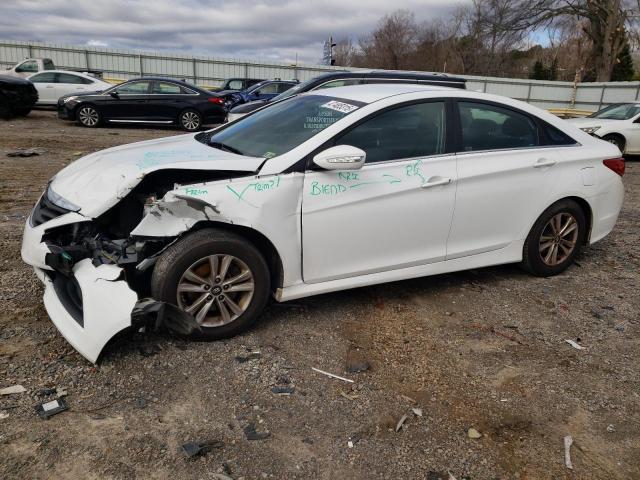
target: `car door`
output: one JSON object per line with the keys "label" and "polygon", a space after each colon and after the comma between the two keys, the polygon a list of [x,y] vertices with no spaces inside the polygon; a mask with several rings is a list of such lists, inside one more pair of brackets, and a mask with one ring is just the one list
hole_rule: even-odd
{"label": "car door", "polygon": [[457,104],[460,142],[457,158],[458,183],[455,211],[447,247],[447,260],[500,249],[506,247],[527,232],[535,218],[548,206],[548,196],[556,180],[555,173],[559,159],[557,149],[543,146],[537,122],[528,114],[512,108],[490,102],[459,100]]}
{"label": "car door", "polygon": [[29,77],[29,80],[35,85],[38,92],[38,104],[56,104],[59,97],[56,92],[56,73],[52,72],[42,72]]}
{"label": "car door", "polygon": [[147,103],[152,82],[147,80],[137,80],[122,84],[107,93],[100,95],[96,102],[104,117],[112,121],[119,122],[137,122],[144,121],[148,114],[149,105]]}
{"label": "car door", "polygon": [[156,121],[175,121],[182,110],[189,106],[188,100],[196,97],[195,92],[188,93],[182,86],[170,82],[154,81],[152,86],[152,90],[148,101],[149,105],[148,110],[149,120]]}
{"label": "car door", "polygon": [[442,100],[402,105],[385,111],[363,121],[336,139],[332,144],[353,146],[363,149],[368,156],[362,170],[342,171],[308,170],[305,175],[302,207],[303,277],[305,282],[312,283],[443,261],[455,200],[456,178],[455,156],[447,152],[446,115],[446,102]]}

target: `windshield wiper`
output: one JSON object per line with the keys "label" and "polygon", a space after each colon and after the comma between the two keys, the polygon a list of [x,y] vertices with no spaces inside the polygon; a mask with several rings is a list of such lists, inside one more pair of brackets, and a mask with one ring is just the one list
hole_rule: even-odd
{"label": "windshield wiper", "polygon": [[210,140],[209,145],[215,148],[217,148],[221,150],[240,155],[244,155],[241,151],[235,148],[225,144],[221,142],[211,141]]}

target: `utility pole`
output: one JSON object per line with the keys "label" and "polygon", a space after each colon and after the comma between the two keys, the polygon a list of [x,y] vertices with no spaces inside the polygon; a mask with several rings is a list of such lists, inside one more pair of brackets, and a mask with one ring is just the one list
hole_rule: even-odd
{"label": "utility pole", "polygon": [[335,66],[335,60],[333,57],[333,48],[338,44],[334,43],[333,44],[333,40],[332,36],[330,36],[329,41],[329,65],[333,66],[334,64]]}

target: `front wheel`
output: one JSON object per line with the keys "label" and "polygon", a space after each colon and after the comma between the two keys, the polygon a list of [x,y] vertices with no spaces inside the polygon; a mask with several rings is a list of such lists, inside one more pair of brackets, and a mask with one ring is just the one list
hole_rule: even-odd
{"label": "front wheel", "polygon": [[78,109],[76,115],[78,124],[84,127],[91,128],[98,127],[101,121],[101,116],[99,112],[95,107],[87,105],[85,106],[81,105]]}
{"label": "front wheel", "polygon": [[174,304],[194,316],[201,329],[200,336],[212,339],[228,338],[249,328],[257,319],[267,302],[270,291],[270,275],[266,261],[257,249],[246,239],[230,232],[216,229],[204,229],[186,236],[166,250],[156,263],[151,280],[152,296],[158,300]]}
{"label": "front wheel", "polygon": [[187,131],[193,132],[199,130],[202,124],[202,117],[200,113],[195,110],[190,109],[182,112],[178,119],[179,126],[183,129]]}
{"label": "front wheel", "polygon": [[584,211],[574,200],[562,200],[549,207],[538,219],[531,230],[524,244],[522,265],[529,272],[538,276],[549,276],[556,275],[564,271],[574,260],[578,254],[587,234],[587,223]]}

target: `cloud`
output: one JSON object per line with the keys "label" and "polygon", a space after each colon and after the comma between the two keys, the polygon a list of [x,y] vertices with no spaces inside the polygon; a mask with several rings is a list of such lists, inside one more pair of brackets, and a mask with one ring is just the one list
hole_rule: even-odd
{"label": "cloud", "polygon": [[331,35],[336,39],[347,37],[356,38],[371,31],[383,15],[396,9],[403,8],[415,11],[417,21],[433,20],[446,15],[453,6],[451,0],[397,0],[393,2],[370,0],[221,0],[214,3],[208,0],[111,0],[107,2],[91,2],[80,0],[3,0],[3,14],[0,18],[0,38],[10,40],[25,40],[146,50],[162,50],[209,56],[256,59],[260,58],[290,62],[297,60],[306,63],[316,63],[322,55],[322,43]]}

